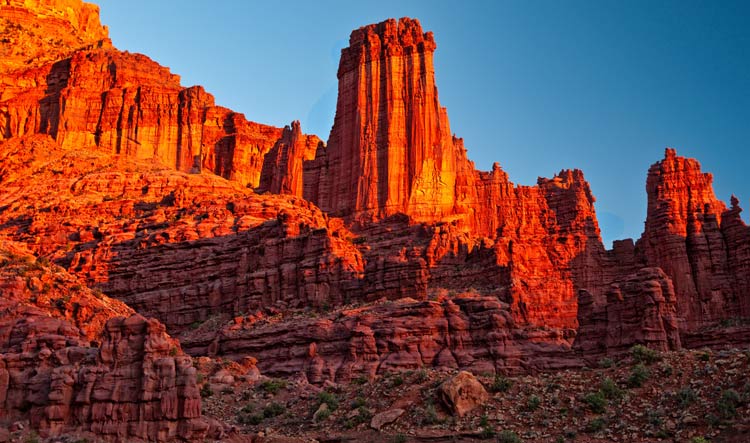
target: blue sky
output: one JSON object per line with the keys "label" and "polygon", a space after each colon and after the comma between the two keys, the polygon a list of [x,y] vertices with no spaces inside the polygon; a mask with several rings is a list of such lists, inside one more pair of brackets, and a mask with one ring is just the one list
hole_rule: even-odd
{"label": "blue sky", "polygon": [[704,171],[713,172],[717,196],[726,202],[732,192],[750,210],[750,182],[745,177],[750,164],[750,1],[725,1],[567,0],[457,2],[447,1],[399,1],[355,2],[332,1],[296,2],[137,0],[100,0],[103,19],[117,48],[148,55],[181,76],[184,86],[200,84],[216,96],[217,103],[243,113],[251,120],[281,126],[299,118],[303,130],[327,139],[335,112],[337,59],[352,29],[389,18],[418,17],[426,30],[433,30],[438,47],[434,58],[441,105],[447,106],[453,132],[463,137],[470,156],[480,169],[488,169],[497,160],[516,184],[535,184],[538,176],[550,177],[563,168],[582,168],[597,199],[596,207],[606,247],[613,239],[640,236],[646,211],[645,180],[649,165],[662,158],[665,146],[675,147],[680,155],[700,159]]}

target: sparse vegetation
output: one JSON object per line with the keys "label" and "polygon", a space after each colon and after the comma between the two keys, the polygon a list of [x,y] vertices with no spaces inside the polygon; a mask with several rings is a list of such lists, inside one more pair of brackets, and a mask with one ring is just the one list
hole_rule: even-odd
{"label": "sparse vegetation", "polygon": [[286,409],[284,405],[276,402],[272,402],[266,406],[263,410],[263,418],[272,418],[280,415],[284,413]]}
{"label": "sparse vegetation", "polygon": [[614,400],[618,399],[623,396],[623,391],[619,387],[613,380],[609,378],[605,378],[600,384],[600,392],[606,399],[610,400]]}
{"label": "sparse vegetation", "polygon": [[677,397],[680,405],[683,409],[686,408],[697,400],[697,396],[694,390],[690,387],[686,387],[677,392]]}
{"label": "sparse vegetation", "polygon": [[210,397],[213,395],[213,391],[208,383],[205,383],[202,387],[200,391],[201,398],[205,398]]}
{"label": "sparse vegetation", "polygon": [[599,432],[605,429],[607,422],[603,417],[596,417],[588,422],[586,427],[586,431],[590,433],[594,433]]}
{"label": "sparse vegetation", "polygon": [[318,407],[323,404],[327,404],[329,411],[333,412],[338,409],[339,405],[339,401],[337,397],[332,393],[327,391],[323,391],[318,394],[318,400],[316,408],[316,411]]}

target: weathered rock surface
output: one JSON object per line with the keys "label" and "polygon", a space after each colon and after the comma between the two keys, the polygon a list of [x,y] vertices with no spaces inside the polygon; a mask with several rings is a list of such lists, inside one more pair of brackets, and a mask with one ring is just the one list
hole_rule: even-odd
{"label": "weathered rock surface", "polygon": [[[161,323],[135,314],[121,303],[95,294],[85,288],[70,289],[65,285],[74,279],[58,268],[50,268],[16,251],[8,251],[4,242],[1,250],[0,285],[3,295],[0,301],[0,417],[5,422],[25,418],[44,435],[58,435],[65,432],[88,431],[107,441],[129,441],[134,440],[167,441],[203,438],[208,425],[201,417],[200,397],[191,358],[183,355],[177,342],[169,337]],[[117,317],[121,311],[129,317]],[[29,291],[36,295],[32,298],[27,296]]]}
{"label": "weathered rock surface", "polygon": [[447,380],[441,384],[438,391],[440,399],[452,414],[462,417],[474,409],[482,405],[488,401],[489,396],[482,384],[478,381],[474,375],[469,372],[461,371],[455,376]]}

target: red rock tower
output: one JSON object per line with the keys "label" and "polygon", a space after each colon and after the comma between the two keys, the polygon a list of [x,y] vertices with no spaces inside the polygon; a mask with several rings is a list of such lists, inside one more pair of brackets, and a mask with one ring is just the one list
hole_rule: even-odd
{"label": "red rock tower", "polygon": [[343,50],[338,72],[339,90],[336,115],[327,150],[327,177],[321,177],[317,204],[331,214],[361,218],[380,218],[397,213],[406,213],[417,219],[435,219],[452,213],[455,201],[456,167],[459,158],[465,159],[464,149],[451,136],[446,109],[440,106],[434,79],[433,54],[436,47],[432,33],[424,33],[418,20],[403,18],[366,26],[352,32],[349,47]]}

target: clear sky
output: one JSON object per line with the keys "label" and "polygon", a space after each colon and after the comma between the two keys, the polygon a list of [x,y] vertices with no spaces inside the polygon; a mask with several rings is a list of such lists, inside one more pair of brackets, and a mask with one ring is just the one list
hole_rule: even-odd
{"label": "clear sky", "polygon": [[119,49],[144,53],[181,76],[184,86],[200,84],[216,96],[217,103],[243,113],[251,120],[281,126],[297,118],[305,131],[327,140],[335,111],[337,58],[352,29],[389,18],[418,17],[425,30],[433,30],[438,47],[434,58],[441,105],[447,106],[453,132],[464,139],[470,158],[485,171],[497,160],[516,184],[535,184],[538,176],[550,177],[563,168],[582,168],[597,199],[596,208],[606,246],[614,239],[640,236],[646,211],[645,180],[649,165],[662,158],[665,146],[675,147],[680,155],[697,158],[714,177],[716,195],[727,203],[733,192],[750,211],[750,86],[750,1],[557,0],[456,2],[452,1],[303,1],[261,2],[250,0],[200,1],[179,0],[100,0],[103,23],[109,26],[113,42]]}

